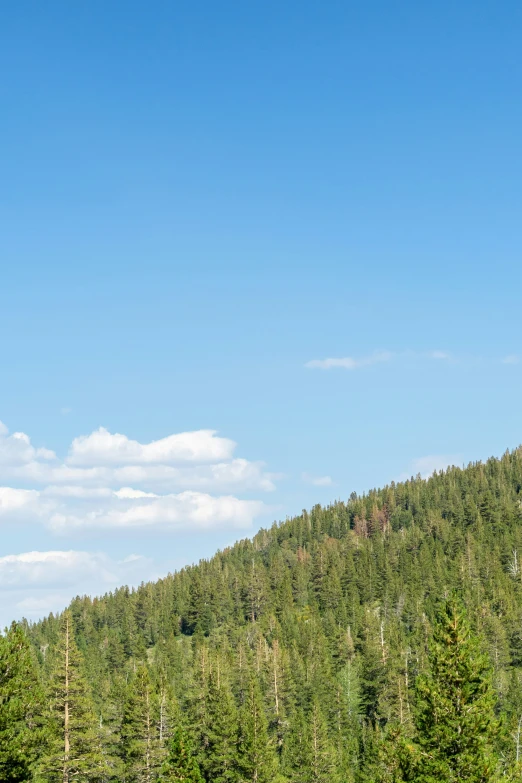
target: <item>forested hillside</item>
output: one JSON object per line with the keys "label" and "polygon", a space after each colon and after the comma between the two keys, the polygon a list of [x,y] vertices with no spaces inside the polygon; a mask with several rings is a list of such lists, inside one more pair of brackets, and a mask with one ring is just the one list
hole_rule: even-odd
{"label": "forested hillside", "polygon": [[[480,682],[480,708],[485,736],[483,772],[458,779],[487,781],[494,773],[517,780],[522,712],[522,450],[516,450],[500,458],[448,470],[424,481],[419,477],[302,514],[158,582],[96,598],[75,598],[68,612],[24,628],[31,642],[20,668],[34,674],[34,708],[24,730],[33,732],[25,744],[38,780],[146,782],[160,780],[249,781],[358,782],[401,779],[436,780],[403,761],[410,748],[430,759],[428,721],[439,685],[464,655],[470,682]],[[64,731],[69,741],[70,774],[63,774]],[[453,643],[457,662],[449,665],[443,656]],[[13,629],[19,643],[23,648],[23,629]],[[39,665],[33,667],[30,660],[33,648]],[[65,716],[66,688],[71,700]],[[467,609],[463,618],[458,598]]]}

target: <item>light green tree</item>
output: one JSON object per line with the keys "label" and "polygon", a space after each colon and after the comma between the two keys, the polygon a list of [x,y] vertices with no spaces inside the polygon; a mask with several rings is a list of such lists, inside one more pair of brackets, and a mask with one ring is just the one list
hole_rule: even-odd
{"label": "light green tree", "polygon": [[462,607],[454,598],[445,602],[438,615],[434,626],[429,659],[429,671],[417,681],[418,708],[416,716],[417,742],[419,751],[416,780],[420,783],[488,783],[494,780],[496,761],[492,746],[497,729],[494,710],[496,697],[491,684],[488,660],[480,649],[478,641],[471,632]]}
{"label": "light green tree", "polygon": [[38,766],[36,779],[44,783],[95,783],[103,781],[109,773],[109,765],[103,754],[98,724],[94,711],[91,693],[84,677],[82,659],[74,638],[71,614],[67,610],[61,619],[60,639],[56,652],[54,665],[49,685],[49,700],[50,710],[47,721],[49,732],[49,740],[47,749]]}

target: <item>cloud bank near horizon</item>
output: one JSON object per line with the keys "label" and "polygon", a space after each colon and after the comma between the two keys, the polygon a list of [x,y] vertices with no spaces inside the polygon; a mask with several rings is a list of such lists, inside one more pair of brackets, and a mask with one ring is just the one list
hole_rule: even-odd
{"label": "cloud bank near horizon", "polygon": [[236,445],[231,439],[220,437],[215,430],[201,430],[174,434],[145,444],[101,427],[90,434],[75,438],[62,462],[52,450],[34,447],[28,435],[21,432],[10,434],[6,426],[0,422],[0,522],[38,522],[56,534],[92,529],[123,530],[249,529],[255,519],[268,508],[262,500],[240,497],[246,493],[273,492],[275,474],[266,473],[264,464],[234,457]]}

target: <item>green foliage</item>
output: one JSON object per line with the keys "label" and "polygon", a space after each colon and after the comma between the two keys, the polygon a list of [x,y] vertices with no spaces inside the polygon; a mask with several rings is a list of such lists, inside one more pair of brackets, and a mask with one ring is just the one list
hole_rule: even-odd
{"label": "green foliage", "polygon": [[497,699],[491,684],[490,667],[485,655],[480,650],[478,641],[471,633],[462,608],[454,598],[446,601],[439,613],[434,627],[429,658],[429,670],[417,681],[418,711],[416,720],[420,750],[417,763],[419,783],[435,783],[442,780],[452,783],[488,783],[493,780],[497,763],[492,748],[498,727],[494,712]]}
{"label": "green foliage", "polygon": [[46,751],[40,761],[37,771],[37,780],[47,783],[101,783],[107,775],[109,765],[104,757],[90,690],[83,673],[83,662],[73,635],[71,612],[65,612],[60,623],[60,637],[54,656],[54,662],[48,686],[48,694],[50,709],[47,719],[49,735]]}
{"label": "green foliage", "polygon": [[126,783],[149,783],[154,777],[159,766],[160,757],[159,746],[159,705],[152,687],[148,670],[145,665],[140,665],[130,683],[124,707],[121,730],[121,745]]}
{"label": "green foliage", "polygon": [[38,678],[35,657],[22,627],[14,623],[4,636],[0,638],[0,780],[4,783],[21,783],[32,780],[32,771],[43,745],[44,735],[42,726],[43,692]]}
{"label": "green foliage", "polygon": [[217,673],[210,676],[208,695],[207,714],[208,715],[207,744],[204,756],[204,768],[207,778],[215,783],[231,783],[238,780],[238,719],[237,710],[232,692],[229,683],[220,675],[219,682]]}
{"label": "green foliage", "polygon": [[277,770],[276,760],[272,744],[269,739],[267,720],[257,679],[251,675],[248,684],[245,703],[241,711],[240,722],[239,765],[241,772],[241,780],[250,783],[271,783]]}
{"label": "green foliage", "polygon": [[[170,741],[181,725],[186,726],[205,783],[240,783],[251,780],[334,781],[368,783],[461,778],[484,781],[493,774],[496,758],[505,780],[517,779],[522,765],[522,454],[521,448],[495,459],[435,474],[429,480],[415,478],[301,514],[156,583],[121,589],[100,598],[76,598],[64,617],[50,617],[27,629],[50,700],[44,725],[51,744],[39,758],[40,781],[57,781],[56,762],[63,758],[63,676],[63,623],[69,617],[74,679],[80,689],[69,693],[73,717],[71,742],[78,752],[78,781],[103,779],[104,783],[155,783],[171,750]],[[449,629],[434,618],[441,600],[457,591],[470,619],[458,626],[458,645],[448,646]],[[445,689],[445,671],[471,678],[462,693]],[[473,707],[462,721],[458,709],[464,696]],[[463,747],[453,745],[455,733],[462,737]]]}
{"label": "green foliage", "polygon": [[186,732],[182,728],[178,727],[175,731],[170,743],[168,756],[163,765],[158,779],[159,783],[173,783],[176,781],[187,783],[205,783],[196,759],[194,755]]}

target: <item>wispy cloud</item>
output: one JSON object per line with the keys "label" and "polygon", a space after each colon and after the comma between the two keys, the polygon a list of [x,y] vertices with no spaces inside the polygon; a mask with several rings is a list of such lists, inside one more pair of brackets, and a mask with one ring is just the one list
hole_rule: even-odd
{"label": "wispy cloud", "polygon": [[331,477],[327,475],[323,476],[315,476],[310,474],[304,471],[301,476],[301,480],[306,483],[310,484],[314,486],[333,486],[333,481]]}
{"label": "wispy cloud", "polygon": [[462,464],[463,460],[461,455],[433,454],[413,459],[410,463],[409,468],[400,475],[398,481],[404,481],[409,479],[413,476],[419,475],[423,478],[429,478],[434,472],[438,472],[452,466],[457,466]]}
{"label": "wispy cloud", "polygon": [[312,369],[319,369],[326,370],[338,368],[350,370],[353,370],[372,365],[377,363],[390,361],[394,357],[393,353],[386,351],[380,351],[366,357],[356,358],[350,357],[317,359],[306,362],[305,367]]}
{"label": "wispy cloud", "polygon": [[433,350],[428,353],[428,357],[437,360],[452,360],[453,358],[451,354],[445,351],[439,350]]}
{"label": "wispy cloud", "polygon": [[[26,617],[30,619],[36,619],[50,612],[62,611],[74,595],[94,594],[113,589],[121,584],[137,585],[142,581],[157,578],[164,569],[160,569],[151,559],[133,553],[120,560],[116,560],[103,553],[72,550],[53,550],[49,551],[32,551],[0,556],[0,627],[4,627],[14,618]],[[165,564],[169,569],[171,564]]]}
{"label": "wispy cloud", "polygon": [[453,365],[483,362],[497,363],[500,361],[505,364],[514,365],[522,362],[522,357],[516,354],[508,355],[501,359],[497,358],[486,359],[475,356],[460,357],[448,351],[439,349],[424,351],[413,351],[407,350],[398,352],[386,351],[377,351],[367,356],[359,357],[348,356],[344,357],[330,357],[323,359],[314,359],[306,363],[305,367],[312,369],[328,370],[335,369],[355,370],[379,363],[389,362],[393,360],[412,360],[419,361],[432,360],[436,362],[443,362]]}

